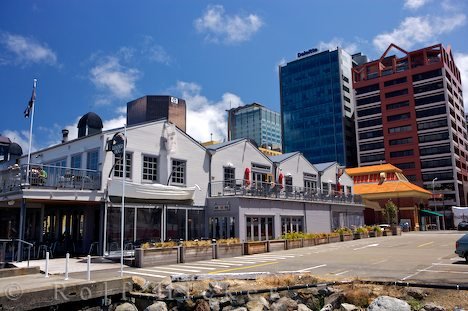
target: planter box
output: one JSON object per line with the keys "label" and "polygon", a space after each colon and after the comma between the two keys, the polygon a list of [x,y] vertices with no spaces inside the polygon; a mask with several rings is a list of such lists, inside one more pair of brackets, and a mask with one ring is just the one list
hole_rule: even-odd
{"label": "planter box", "polygon": [[203,260],[214,259],[214,247],[213,245],[211,246],[203,246],[183,247],[182,250],[182,257],[181,262],[185,263],[186,262],[190,262]]}
{"label": "planter box", "polygon": [[339,242],[341,241],[340,236],[330,236],[328,237],[329,243],[334,243]]}
{"label": "planter box", "polygon": [[281,250],[286,250],[286,240],[269,240],[268,243],[268,252],[280,251]]}
{"label": "planter box", "polygon": [[353,240],[353,235],[351,234],[341,234],[340,237],[340,241],[342,242],[346,241],[350,241]]}
{"label": "planter box", "polygon": [[368,234],[370,238],[376,237],[377,236],[377,232],[375,231],[369,231]]}
{"label": "planter box", "polygon": [[303,240],[301,239],[296,239],[292,240],[286,240],[286,249],[290,249],[301,248],[303,247]]}
{"label": "planter box", "polygon": [[385,229],[383,232],[383,236],[391,236],[392,234],[393,233],[389,230]]}
{"label": "planter box", "polygon": [[227,258],[231,257],[242,256],[243,254],[242,243],[239,243],[235,244],[217,244],[216,258]]}
{"label": "planter box", "polygon": [[247,255],[263,253],[266,253],[267,251],[267,241],[257,241],[255,242],[245,242],[244,245],[244,254]]}
{"label": "planter box", "polygon": [[306,247],[315,246],[316,244],[316,239],[310,238],[312,239],[304,239],[303,242],[304,247]]}
{"label": "planter box", "polygon": [[392,232],[392,235],[401,235],[401,227],[399,226],[395,226],[391,228]]}
{"label": "planter box", "polygon": [[363,233],[354,233],[353,236],[354,240],[366,238],[367,236],[367,234]]}
{"label": "planter box", "polygon": [[316,245],[325,244],[329,243],[328,242],[328,238],[316,238]]}
{"label": "planter box", "polygon": [[150,248],[146,249],[138,248],[135,251],[135,266],[141,268],[152,266],[172,264],[176,264],[180,262],[180,247],[170,247],[168,248]]}

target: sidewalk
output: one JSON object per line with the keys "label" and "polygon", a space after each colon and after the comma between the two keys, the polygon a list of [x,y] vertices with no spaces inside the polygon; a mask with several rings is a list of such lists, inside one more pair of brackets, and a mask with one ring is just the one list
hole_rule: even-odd
{"label": "sidewalk", "polygon": [[[120,268],[120,264],[100,257],[92,257],[91,261],[90,270],[94,271]],[[81,257],[79,258],[69,258],[69,273],[80,272],[87,272],[87,257]],[[49,260],[49,274],[65,274],[65,258],[55,258]],[[38,260],[30,260],[30,267],[39,266],[41,271],[45,272],[45,259]],[[12,264],[18,267],[27,267],[27,260],[22,262],[17,262]]]}

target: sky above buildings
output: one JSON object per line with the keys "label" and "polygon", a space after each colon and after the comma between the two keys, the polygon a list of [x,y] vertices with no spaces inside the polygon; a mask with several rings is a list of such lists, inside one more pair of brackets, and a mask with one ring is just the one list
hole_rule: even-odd
{"label": "sky above buildings", "polygon": [[0,1],[0,76],[1,110],[0,133],[21,145],[26,153],[28,147],[29,119],[24,118],[23,113],[31,96],[33,78],[38,79],[33,135],[33,150],[60,142],[62,128],[70,129],[70,140],[77,136],[76,124],[80,117],[91,110],[102,117],[105,129],[123,126],[125,122],[126,102],[145,95],[175,95],[188,101],[187,132],[199,141],[208,141],[212,132],[213,139],[222,140],[226,135],[226,108],[257,102],[279,112],[279,90],[278,65],[295,59],[297,53],[311,48],[332,49],[340,46],[350,53],[361,52],[375,60],[392,42],[408,50],[417,49],[436,43],[451,45],[464,81],[465,109],[468,105],[468,29],[467,13],[468,2],[461,0],[366,0],[345,1],[339,0],[295,1],[150,1],[32,0]]}

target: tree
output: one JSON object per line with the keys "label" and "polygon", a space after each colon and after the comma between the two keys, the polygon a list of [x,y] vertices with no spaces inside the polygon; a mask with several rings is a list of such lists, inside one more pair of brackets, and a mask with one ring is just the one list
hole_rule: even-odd
{"label": "tree", "polygon": [[388,200],[383,211],[385,217],[387,222],[390,224],[395,225],[397,220],[397,210],[398,208],[394,202],[390,199],[391,200]]}

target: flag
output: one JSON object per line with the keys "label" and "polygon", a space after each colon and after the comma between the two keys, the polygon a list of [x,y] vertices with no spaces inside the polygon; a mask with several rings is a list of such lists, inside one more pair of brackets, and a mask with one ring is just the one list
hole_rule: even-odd
{"label": "flag", "polygon": [[29,100],[28,105],[24,112],[24,116],[25,118],[29,118],[29,116],[32,110],[36,97],[36,90],[35,85],[34,85],[30,101]]}

